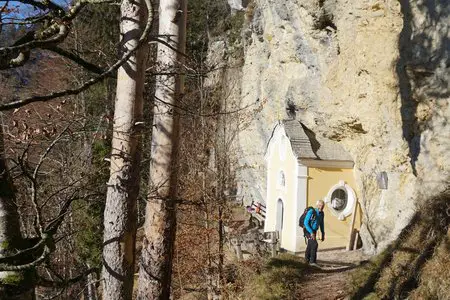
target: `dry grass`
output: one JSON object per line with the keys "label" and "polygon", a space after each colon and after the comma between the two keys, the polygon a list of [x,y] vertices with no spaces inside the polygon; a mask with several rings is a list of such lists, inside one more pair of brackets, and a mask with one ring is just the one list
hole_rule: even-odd
{"label": "dry grass", "polygon": [[[349,287],[348,294],[352,295],[356,294],[361,287],[366,283],[373,274],[375,274],[389,255],[389,248],[380,254],[374,257],[367,263],[363,267],[353,270],[350,277],[352,283]],[[376,298],[369,298],[372,299],[378,299]]]}
{"label": "dry grass", "polygon": [[295,299],[296,287],[301,281],[306,266],[303,259],[293,255],[285,254],[259,262],[255,261],[249,262],[245,262],[238,267],[238,274],[235,283],[227,287],[227,299],[261,300],[290,299]]}
{"label": "dry grass", "polygon": [[450,299],[449,290],[450,292],[450,235],[447,234],[446,238],[441,242],[434,255],[424,266],[420,274],[419,286],[409,295],[409,299]]}
{"label": "dry grass", "polygon": [[410,223],[403,231],[398,239],[385,251],[364,267],[354,272],[353,276],[353,287],[350,293],[352,299],[402,299],[406,298],[415,299],[450,299],[446,294],[450,287],[450,253],[447,232],[450,217],[447,213],[450,203],[449,191],[425,203]]}
{"label": "dry grass", "polygon": [[412,227],[408,233],[408,236],[402,242],[400,246],[394,251],[391,264],[385,268],[383,270],[375,288],[381,298],[388,298],[392,295],[400,295],[403,293],[402,289],[408,285],[408,281],[415,275],[416,269],[414,266],[419,265],[421,260],[421,254],[427,253],[429,247],[434,248],[431,244],[435,244],[434,238],[424,239],[426,226],[420,222]]}

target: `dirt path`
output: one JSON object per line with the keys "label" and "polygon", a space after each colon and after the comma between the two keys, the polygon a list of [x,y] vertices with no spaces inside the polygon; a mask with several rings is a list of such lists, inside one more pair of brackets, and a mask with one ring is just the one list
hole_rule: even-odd
{"label": "dirt path", "polygon": [[321,268],[316,268],[312,267],[308,269],[307,273],[304,277],[304,281],[300,285],[297,296],[296,298],[300,300],[315,299],[331,300],[344,299],[346,295],[345,291],[348,283],[350,272],[359,265],[361,261],[367,260],[369,257],[363,254],[361,250],[347,252],[343,250],[338,250],[334,251],[318,252],[318,263]]}

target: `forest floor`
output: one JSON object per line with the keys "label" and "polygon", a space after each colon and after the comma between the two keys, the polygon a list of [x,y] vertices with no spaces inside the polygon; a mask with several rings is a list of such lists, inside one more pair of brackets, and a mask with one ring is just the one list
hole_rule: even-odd
{"label": "forest floor", "polygon": [[329,300],[344,299],[347,295],[348,288],[351,283],[350,275],[352,271],[370,258],[360,250],[353,251],[337,250],[331,251],[318,251],[318,262],[319,267],[307,267],[304,271],[301,282],[297,287],[296,299],[306,300],[309,299],[320,299]]}

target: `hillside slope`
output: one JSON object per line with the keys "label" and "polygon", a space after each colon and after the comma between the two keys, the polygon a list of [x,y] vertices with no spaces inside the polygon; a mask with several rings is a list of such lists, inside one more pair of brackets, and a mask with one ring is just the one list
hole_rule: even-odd
{"label": "hillside slope", "polygon": [[438,299],[449,299],[450,281],[450,233],[449,229],[450,219],[450,189],[442,194],[425,201],[408,226],[403,229],[398,239],[393,243],[382,253],[376,257],[368,264],[353,274],[355,288],[351,294],[352,299]]}

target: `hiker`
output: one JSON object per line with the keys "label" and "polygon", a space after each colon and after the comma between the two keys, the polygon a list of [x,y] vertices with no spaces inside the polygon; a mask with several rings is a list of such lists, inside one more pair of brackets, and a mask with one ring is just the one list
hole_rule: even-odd
{"label": "hiker", "polygon": [[317,232],[320,227],[321,234],[321,239],[323,242],[325,238],[324,225],[324,214],[323,210],[325,204],[323,200],[318,200],[316,204],[317,204],[317,208],[309,208],[304,218],[304,222],[303,226],[304,234],[307,240],[307,247],[305,253],[305,259],[310,265],[317,266],[316,262],[318,245],[317,238]]}

